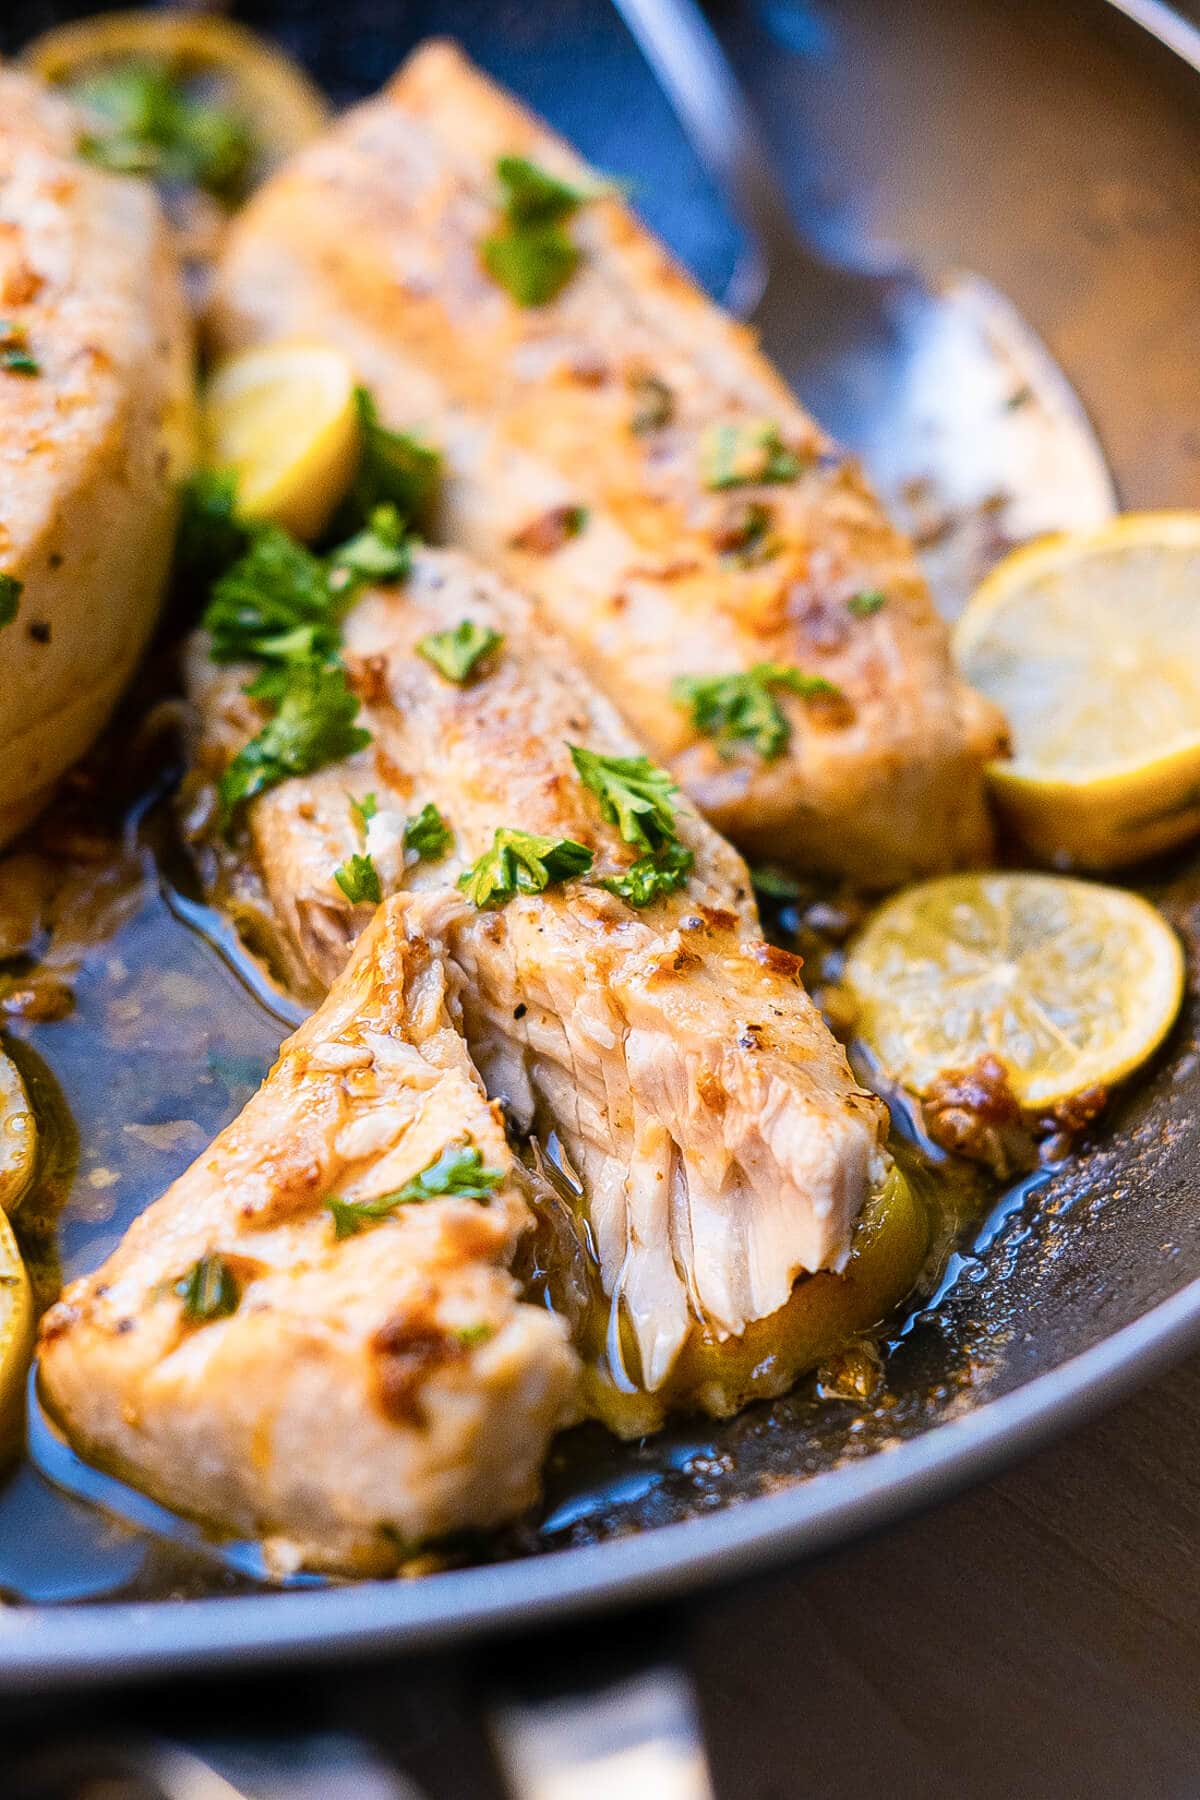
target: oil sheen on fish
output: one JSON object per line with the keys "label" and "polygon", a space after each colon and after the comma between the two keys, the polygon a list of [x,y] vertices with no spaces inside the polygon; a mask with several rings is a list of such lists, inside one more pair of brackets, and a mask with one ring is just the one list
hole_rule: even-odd
{"label": "oil sheen on fish", "polygon": [[[854,463],[837,452],[758,353],[752,335],[704,297],[623,204],[564,144],[445,43],[419,49],[380,97],[358,107],[263,188],[232,227],[208,325],[217,351],[288,336],[339,344],[353,357],[387,424],[418,428],[445,448],[448,467],[441,535],[517,579],[537,600],[642,741],[670,768],[706,816],[750,853],[880,886],[984,858],[990,845],[982,769],[1003,747],[1001,718],[955,674],[947,636],[908,543],[889,523]],[[586,197],[562,229],[581,252],[577,270],[545,304],[521,305],[484,269],[479,246],[499,229],[497,163],[505,155],[529,159]],[[721,690],[706,709],[676,684],[750,675],[768,690],[767,727],[721,713]]]}
{"label": "oil sheen on fish", "polygon": [[[206,1153],[139,1219],[100,1270],[71,1284],[41,1323],[40,1390],[78,1450],[175,1508],[235,1536],[263,1538],[274,1566],[385,1573],[426,1540],[502,1522],[534,1501],[550,1436],[575,1408],[578,1366],[562,1320],[521,1299],[509,1265],[530,1220],[497,1107],[487,1104],[458,1028],[438,898],[399,896],[380,909],[325,1003],[286,1044],[261,1089]],[[410,1186],[448,1154],[475,1168],[476,1197]]]}
{"label": "oil sheen on fish", "polygon": [[[245,844],[278,921],[290,981],[317,994],[336,976],[373,908],[346,899],[334,872],[365,848],[387,893],[401,887],[440,898],[445,948],[461,988],[464,1033],[488,1089],[521,1128],[556,1140],[579,1185],[581,1214],[611,1311],[610,1358],[619,1385],[727,1411],[756,1389],[744,1372],[679,1395],[670,1386],[684,1348],[699,1331],[719,1347],[783,1309],[800,1275],[844,1266],[860,1209],[885,1177],[881,1105],[861,1089],[799,980],[799,960],[762,942],[746,869],[739,855],[680,799],[674,827],[695,864],[684,886],[638,909],[598,883],[623,876],[639,856],[577,774],[569,746],[625,758],[641,748],[523,594],[456,552],[419,551],[404,586],[367,592],[344,621],[345,660],[373,741],[352,759],[280,785],[251,803]],[[578,845],[595,859],[586,876],[477,907],[454,884],[505,828]],[[215,667],[199,639],[188,675],[202,730],[198,767],[214,779],[261,722],[244,692],[245,670]],[[416,648],[423,638],[468,620],[501,640],[465,685],[449,680]],[[446,855],[422,862],[404,848],[404,823],[432,803],[453,833]],[[762,1377],[776,1392],[796,1375],[783,1354]],[[349,801],[370,794],[377,809],[365,827]]]}

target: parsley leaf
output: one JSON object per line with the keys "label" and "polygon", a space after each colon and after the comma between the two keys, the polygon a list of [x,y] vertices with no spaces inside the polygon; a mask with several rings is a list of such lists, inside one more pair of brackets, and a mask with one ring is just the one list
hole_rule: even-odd
{"label": "parsley leaf", "polygon": [[607,756],[575,745],[567,745],[582,784],[599,798],[601,815],[607,823],[617,826],[624,841],[650,852],[675,839],[675,816],[671,798],[679,791],[668,773],[643,755],[632,757]]}
{"label": "parsley leaf", "polygon": [[354,853],[334,871],[334,881],[351,904],[369,903],[377,905],[382,901],[382,887],[379,875],[369,854]]}
{"label": "parsley leaf", "polygon": [[484,1167],[481,1152],[467,1141],[448,1145],[429,1165],[397,1190],[365,1201],[351,1202],[331,1194],[324,1203],[333,1216],[336,1239],[342,1240],[387,1217],[398,1207],[449,1195],[485,1202],[505,1178],[504,1171]]}
{"label": "parsley leaf", "polygon": [[378,803],[374,792],[369,792],[360,800],[348,795],[350,813],[360,834],[365,838],[370,820],[375,817],[378,811]]}
{"label": "parsley leaf", "polygon": [[236,1313],[240,1298],[238,1286],[229,1265],[219,1253],[210,1251],[196,1261],[174,1285],[174,1292],[182,1299],[185,1319],[190,1323],[203,1323]]}
{"label": "parsley leaf", "polygon": [[691,849],[676,841],[665,845],[655,853],[641,857],[619,875],[598,880],[597,885],[613,893],[635,908],[642,908],[684,886],[695,862]]}
{"label": "parsley leaf", "polygon": [[0,366],[9,372],[33,376],[41,373],[40,365],[28,348],[28,336],[25,327],[13,321],[0,319]]}
{"label": "parsley leaf", "polygon": [[331,553],[329,559],[329,586],[333,592],[340,594],[361,584],[389,583],[402,579],[408,572],[411,561],[411,548],[405,523],[398,508],[388,501],[373,508],[365,526]]}
{"label": "parsley leaf", "polygon": [[377,507],[391,505],[405,523],[419,526],[426,523],[434,508],[440,486],[442,459],[438,452],[411,434],[390,430],[381,423],[374,400],[365,387],[354,390],[362,444],[358,467],[349,495],[339,512],[339,525],[347,531],[373,518]]}
{"label": "parsley leaf", "polygon": [[790,727],[772,692],[781,688],[807,699],[840,697],[840,690],[825,678],[806,674],[786,664],[765,661],[744,672],[717,677],[680,677],[672,684],[672,694],[677,703],[689,709],[694,727],[720,744],[748,740],[766,761],[780,756],[789,741]]}
{"label": "parsley leaf", "polygon": [[339,621],[341,600],[332,595],[323,562],[277,525],[264,525],[255,531],[246,550],[215,582],[201,622],[211,637],[210,653],[214,661],[222,664],[253,658],[270,662],[292,662],[333,657],[340,643]]}
{"label": "parsley leaf", "polygon": [[588,192],[571,186],[524,157],[506,154],[498,159],[496,170],[502,193],[503,211],[512,225],[546,224],[558,223],[572,216],[590,196]]}
{"label": "parsley leaf", "polygon": [[246,548],[250,533],[238,518],[236,508],[236,478],[231,471],[199,470],[182,484],[180,492],[180,510],[175,549],[175,570],[197,585],[207,586],[234,563]]}
{"label": "parsley leaf", "polygon": [[803,890],[796,878],[781,869],[768,865],[751,867],[751,881],[756,893],[777,901],[794,901],[800,898]]}
{"label": "parsley leaf", "polygon": [[436,806],[431,802],[423,806],[420,812],[406,819],[403,834],[403,843],[406,851],[412,851],[419,861],[437,861],[444,857],[453,842],[453,832]]}
{"label": "parsley leaf", "polygon": [[0,627],[10,624],[16,619],[19,609],[20,598],[23,591],[23,582],[7,573],[0,573]]}
{"label": "parsley leaf", "polygon": [[164,64],[133,59],[95,74],[70,88],[74,97],[99,118],[96,128],[81,137],[78,151],[88,160],[117,173],[139,174],[200,187],[230,205],[242,199],[247,188],[255,152],[254,137],[245,123],[230,110],[193,99]]}
{"label": "parsley leaf", "polygon": [[301,663],[280,672],[278,712],[233,759],[219,782],[222,817],[227,824],[239,805],[293,775],[304,774],[354,753],[371,740],[369,732],[353,724],[360,702],[349,690],[342,668]]}
{"label": "parsley leaf", "polygon": [[704,432],[700,446],[701,475],[706,487],[717,491],[742,485],[789,482],[800,474],[802,466],[798,457],[783,444],[777,424],[769,421],[715,423]]}
{"label": "parsley leaf", "polygon": [[879,589],[869,589],[857,592],[847,600],[847,608],[855,617],[869,617],[881,610],[886,603],[886,595]]}
{"label": "parsley leaf", "polygon": [[478,664],[502,643],[502,635],[489,627],[464,618],[456,627],[424,636],[416,644],[416,650],[447,679],[460,685],[465,684],[475,671]]}
{"label": "parsley leaf", "polygon": [[478,908],[502,905],[519,893],[532,894],[544,891],[548,886],[588,872],[593,862],[592,852],[574,840],[543,837],[508,828],[500,828],[495,831],[492,847],[459,876],[457,885]]}
{"label": "parsley leaf", "polygon": [[497,173],[501,189],[502,228],[484,238],[478,248],[487,273],[522,306],[539,306],[554,298],[572,277],[581,259],[581,253],[563,227],[591,194],[564,183],[524,158],[506,155],[498,160]]}

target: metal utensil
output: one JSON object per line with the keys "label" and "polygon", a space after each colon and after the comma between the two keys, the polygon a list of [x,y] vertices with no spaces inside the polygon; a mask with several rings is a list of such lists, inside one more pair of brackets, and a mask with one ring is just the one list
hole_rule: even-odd
{"label": "metal utensil", "polygon": [[861,458],[900,522],[912,532],[941,609],[952,618],[998,554],[1033,535],[1096,524],[1116,511],[1117,497],[1103,451],[1078,397],[1047,349],[1008,300],[980,276],[959,269],[929,280],[910,267],[878,272],[835,265],[802,239],[777,180],[760,126],[717,41],[693,0],[613,0],[652,67],[694,147],[750,240],[725,301],[757,327],[765,351],[822,423]]}

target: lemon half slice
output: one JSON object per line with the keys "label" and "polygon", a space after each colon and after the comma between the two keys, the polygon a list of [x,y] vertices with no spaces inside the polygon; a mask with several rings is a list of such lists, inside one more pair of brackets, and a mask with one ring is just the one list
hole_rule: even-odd
{"label": "lemon half slice", "polygon": [[977,590],[955,631],[955,652],[966,679],[1004,708],[1012,728],[1013,760],[989,769],[997,801],[1033,851],[1050,861],[1095,869],[1121,866],[1172,846],[1200,830],[1200,513],[1149,513],[1122,517],[1090,532],[1043,540],[1006,558]]}
{"label": "lemon half slice", "polygon": [[20,1075],[10,1058],[0,1052],[0,1210],[11,1210],[19,1200],[32,1179],[36,1153],[36,1123]]}
{"label": "lemon half slice", "polygon": [[228,19],[172,8],[96,15],[52,29],[25,46],[20,59],[52,84],[73,84],[132,61],[164,62],[176,76],[213,83],[219,99],[252,126],[259,151],[259,177],[323,131],[331,111],[321,92],[295,62],[256,33]]}
{"label": "lemon half slice", "polygon": [[238,510],[245,518],[275,521],[303,540],[317,537],[354,475],[360,444],[353,366],[341,352],[322,345],[281,343],[248,350],[221,364],[209,382],[203,404],[205,459],[215,467],[231,469],[237,477]]}
{"label": "lemon half slice", "polygon": [[927,1093],[940,1073],[969,1066],[989,1052],[1004,1064],[1015,1096],[1025,1108],[1040,1110],[1093,1087],[1109,1087],[1128,1075],[1159,1046],[1176,1017],[1183,993],[1184,963],[1178,938],[1152,905],[1128,892],[1080,880],[1041,874],[956,875],[919,884],[891,900],[870,920],[848,956],[844,979],[858,1007],[857,1031],[890,1075],[918,1094]]}
{"label": "lemon half slice", "polygon": [[15,1446],[23,1413],[24,1383],[33,1345],[33,1306],[30,1285],[11,1227],[4,1213],[0,1211],[0,1460],[11,1453]]}

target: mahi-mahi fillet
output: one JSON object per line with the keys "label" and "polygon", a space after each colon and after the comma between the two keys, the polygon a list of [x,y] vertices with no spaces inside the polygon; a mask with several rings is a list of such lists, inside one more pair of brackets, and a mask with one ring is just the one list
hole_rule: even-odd
{"label": "mahi-mahi fillet", "polygon": [[[503,1099],[521,1126],[555,1134],[579,1180],[606,1293],[632,1326],[644,1389],[661,1387],[695,1323],[724,1339],[782,1308],[802,1272],[843,1266],[855,1221],[881,1170],[882,1107],[861,1089],[798,979],[799,960],[762,942],[744,862],[682,801],[676,825],[696,864],[685,888],[637,911],[592,880],[618,874],[636,858],[575,774],[568,745],[626,757],[640,752],[613,706],[591,686],[524,596],[456,552],[419,551],[405,586],[366,594],[344,622],[346,661],[374,742],[351,760],[274,788],[249,808],[250,846],[284,936],[292,980],[318,993],[338,972],[371,908],[349,905],[333,874],[362,845],[348,795],[373,793],[379,807],[365,840],[387,892],[398,884],[443,895],[445,950],[461,979],[464,1033],[490,1093]],[[456,876],[490,846],[499,827],[579,842],[596,853],[592,876],[479,911],[453,890]],[[214,666],[198,641],[188,675],[204,731],[199,760],[214,776],[260,723],[243,691],[245,671]],[[504,642],[467,686],[451,683],[415,650],[419,639],[468,619],[499,632]],[[403,821],[432,801],[455,832],[452,851],[437,863],[417,863],[401,849]]]}
{"label": "mahi-mahi fillet", "polygon": [[[167,1503],[237,1536],[263,1538],[280,1569],[301,1565],[360,1573],[385,1570],[423,1540],[504,1521],[533,1502],[551,1434],[573,1411],[578,1367],[562,1321],[521,1299],[508,1265],[532,1218],[518,1186],[498,1109],[487,1103],[457,1027],[437,900],[398,896],[381,909],[324,1005],[283,1047],[277,1064],[242,1114],[135,1225],[100,1270],[71,1284],[41,1324],[41,1392],[77,1447]],[[499,1179],[489,1198],[443,1197],[408,1203],[358,1233],[339,1238],[326,1199],[366,1202],[401,1189],[451,1145],[472,1146]],[[226,1292],[214,1274],[212,1317],[190,1318],[185,1301],[189,1276],[203,1258],[218,1258]]]}
{"label": "mahi-mahi fillet", "polygon": [[[893,529],[853,463],[837,453],[757,351],[753,337],[705,298],[612,193],[586,202],[567,229],[584,254],[578,271],[550,304],[521,307],[483,270],[477,245],[497,225],[496,159],[514,152],[581,186],[595,180],[570,149],[443,42],[418,50],[381,96],[357,108],[264,187],[233,226],[210,317],[213,345],[222,352],[289,335],[345,347],[390,425],[419,428],[444,447],[449,465],[440,530],[531,590],[597,682],[715,824],[753,853],[882,885],[983,858],[989,841],[982,768],[1003,741],[1000,717],[955,675],[947,636],[907,542]],[[831,682],[837,698],[778,694],[791,741],[772,757],[745,741],[721,746],[699,733],[671,691],[675,678],[741,673],[767,662]],[[802,467],[796,479],[712,489],[704,460],[714,430],[768,426]]]}

